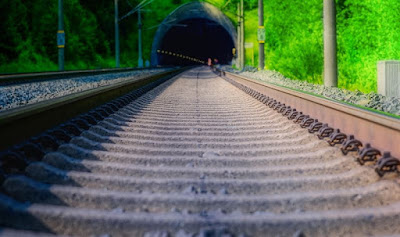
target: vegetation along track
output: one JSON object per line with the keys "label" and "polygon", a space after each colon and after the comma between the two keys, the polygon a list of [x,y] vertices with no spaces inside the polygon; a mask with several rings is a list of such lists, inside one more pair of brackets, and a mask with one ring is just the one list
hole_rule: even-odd
{"label": "vegetation along track", "polygon": [[[3,161],[4,179],[0,196],[0,225],[6,228],[2,234],[15,234],[22,229],[44,233],[85,236],[95,235],[120,236],[319,236],[380,236],[400,234],[400,184],[396,172],[384,173],[397,170],[398,160],[389,156],[380,159],[378,170],[382,177],[369,165],[360,166],[356,161],[374,163],[379,156],[377,150],[368,148],[321,125],[316,132],[322,139],[311,133],[320,125],[306,116],[257,92],[233,79],[219,77],[207,68],[203,67],[189,70],[144,94],[146,90],[136,91],[68,123],[35,140],[49,151],[43,158],[34,143],[17,153],[7,152],[8,163]],[[329,146],[326,141],[334,143],[344,142],[345,150]],[[30,150],[30,158],[35,160],[26,161],[21,153]],[[49,137],[59,137],[60,146]],[[361,156],[351,151],[359,149]],[[16,160],[18,165],[10,165]]]}

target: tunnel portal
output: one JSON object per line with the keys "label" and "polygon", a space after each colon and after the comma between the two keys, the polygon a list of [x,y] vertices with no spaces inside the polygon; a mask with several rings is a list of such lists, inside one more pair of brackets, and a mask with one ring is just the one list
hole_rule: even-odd
{"label": "tunnel portal", "polygon": [[[190,19],[179,23],[179,25],[171,28],[164,37],[161,44],[161,49],[195,58],[200,60],[207,61],[207,58],[218,59],[219,63],[224,64],[229,64],[232,60],[232,48],[234,48],[234,43],[228,32],[220,25],[213,21],[206,19]],[[195,62],[171,55],[158,54],[158,59],[159,65],[187,65],[192,64]]]}
{"label": "tunnel portal", "polygon": [[166,51],[174,53],[177,55],[183,55],[198,59],[207,62],[207,58],[217,59],[220,64],[229,64],[233,58],[232,49],[236,47],[236,31],[230,20],[218,9],[211,4],[200,2],[193,2],[180,7],[173,12],[165,19],[158,29],[153,42],[151,59],[152,58],[152,66],[163,65],[187,65],[196,64],[196,62],[180,57],[168,54],[163,54],[159,51]]}

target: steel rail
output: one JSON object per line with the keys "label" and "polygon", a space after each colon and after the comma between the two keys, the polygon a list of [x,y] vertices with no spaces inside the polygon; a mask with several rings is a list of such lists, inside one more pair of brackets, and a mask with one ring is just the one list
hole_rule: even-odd
{"label": "steel rail", "polygon": [[[69,121],[69,128],[64,124],[0,155],[0,226],[10,228],[5,235],[21,235],[24,229],[62,235],[85,236],[91,235],[134,236],[211,236],[267,236],[336,236],[395,235],[400,233],[400,180],[397,174],[380,179],[370,167],[363,167],[353,162],[354,154],[346,156],[335,147],[331,147],[304,129],[312,119],[302,115],[292,120],[297,111],[247,86],[239,79],[222,78],[215,75],[206,67],[201,67],[183,73],[167,81],[162,79],[142,87]],[[301,127],[292,122],[302,118]]]}
{"label": "steel rail", "polygon": [[[349,139],[351,134],[358,140],[362,142],[364,146],[359,148],[359,153],[368,144],[381,151],[381,155],[388,151],[394,157],[400,158],[400,119],[375,112],[338,101],[324,98],[318,96],[256,80],[247,78],[233,73],[220,71],[222,76],[237,82],[260,93],[269,97],[274,100],[283,108],[292,110],[296,109],[299,113],[300,111],[306,116],[302,117],[303,122],[311,124],[318,121],[323,124],[328,124],[330,128],[340,129],[340,133],[346,134]],[[344,139],[343,144],[348,139]]]}
{"label": "steel rail", "polygon": [[139,88],[163,78],[170,78],[186,70],[188,68],[178,68],[166,72],[158,73],[153,75],[134,78],[130,80],[81,92],[76,93],[69,95],[44,101],[18,108],[8,110],[0,113],[0,151],[20,143],[57,125],[67,121],[98,106],[102,105],[131,91]]}
{"label": "steel rail", "polygon": [[[113,69],[108,69],[86,70],[80,70],[56,72],[49,72],[29,73],[7,74],[0,74],[0,86],[18,84],[28,83],[47,80],[58,79],[63,79],[81,76],[88,76],[106,74],[122,72],[128,72],[133,71],[144,70],[144,68],[111,68]],[[146,68],[149,69],[156,69],[154,68]]]}

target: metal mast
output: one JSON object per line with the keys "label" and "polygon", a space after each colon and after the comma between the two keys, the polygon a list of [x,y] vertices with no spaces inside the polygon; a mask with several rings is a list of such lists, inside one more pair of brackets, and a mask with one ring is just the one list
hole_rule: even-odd
{"label": "metal mast", "polygon": [[263,70],[265,66],[265,51],[264,53],[265,45],[265,38],[264,17],[264,7],[263,0],[258,0],[258,7],[259,27],[258,35],[259,45],[259,64],[258,66],[259,70]]}
{"label": "metal mast", "polygon": [[115,6],[115,52],[116,68],[119,68],[120,66],[120,52],[119,35],[119,19],[118,4],[118,0],[114,0]]}
{"label": "metal mast", "polygon": [[63,16],[64,18],[63,7],[63,0],[58,0],[58,28],[57,37],[58,55],[58,59],[59,71],[64,71],[64,57],[65,41],[64,22]]}
{"label": "metal mast", "polygon": [[335,0],[324,0],[324,86],[337,87],[338,83],[337,60],[337,47],[336,24],[336,11]]}
{"label": "metal mast", "polygon": [[240,3],[237,3],[237,15],[238,19],[237,34],[237,48],[236,63],[236,67],[239,69],[241,69],[241,61],[240,63],[241,57],[241,18]]}
{"label": "metal mast", "polygon": [[241,15],[240,13],[241,21],[241,25],[240,23],[241,31],[241,46],[240,44],[241,50],[241,56],[240,54],[241,62],[241,69],[243,69],[245,65],[245,32],[244,25],[245,21],[244,16],[244,1],[242,0],[240,2]]}
{"label": "metal mast", "polygon": [[138,66],[139,68],[143,68],[143,64],[142,47],[142,27],[141,12],[141,8],[139,8],[138,11]]}

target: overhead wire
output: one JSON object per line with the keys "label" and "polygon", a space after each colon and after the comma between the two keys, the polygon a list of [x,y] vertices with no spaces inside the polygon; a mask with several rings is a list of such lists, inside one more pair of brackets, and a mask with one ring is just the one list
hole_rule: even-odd
{"label": "overhead wire", "polygon": [[134,8],[126,14],[120,18],[119,17],[119,21],[121,21],[129,16],[133,14],[140,9],[148,5],[154,1],[155,0],[144,0],[141,2]]}

